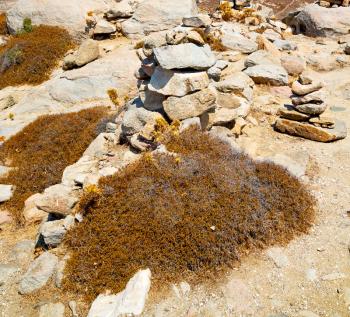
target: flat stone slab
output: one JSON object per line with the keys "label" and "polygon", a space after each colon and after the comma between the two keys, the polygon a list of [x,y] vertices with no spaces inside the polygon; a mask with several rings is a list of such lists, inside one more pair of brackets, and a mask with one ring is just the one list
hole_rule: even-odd
{"label": "flat stone slab", "polygon": [[295,110],[296,109],[292,106],[290,105],[286,105],[278,109],[278,115],[282,118],[291,120],[296,121],[307,121],[309,120],[311,116],[300,112]]}
{"label": "flat stone slab", "polygon": [[212,66],[216,63],[216,58],[208,45],[201,47],[196,45],[192,43],[184,43],[186,44],[173,45],[156,48],[154,50],[155,57],[161,67],[165,69],[181,69],[190,68],[198,70],[206,70]]}
{"label": "flat stone slab", "polygon": [[262,64],[247,68],[244,72],[246,74],[253,79],[254,82],[258,84],[268,84],[276,86],[284,86],[288,84],[288,75],[286,71],[282,66],[276,65],[271,64],[267,65]]}
{"label": "flat stone slab", "polygon": [[334,128],[330,129],[318,127],[308,123],[304,123],[285,119],[278,119],[275,124],[275,129],[280,132],[289,134],[295,136],[301,137],[315,141],[322,142],[330,142],[338,140],[343,139],[347,136],[347,130],[345,122],[338,120],[335,121]]}

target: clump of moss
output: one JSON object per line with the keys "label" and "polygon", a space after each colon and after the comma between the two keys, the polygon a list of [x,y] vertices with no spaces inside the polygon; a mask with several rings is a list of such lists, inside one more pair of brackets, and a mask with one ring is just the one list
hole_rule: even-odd
{"label": "clump of moss", "polygon": [[[36,85],[48,80],[52,71],[68,50],[74,47],[73,40],[67,31],[58,27],[48,26],[42,25],[34,27],[28,21],[24,23],[24,31],[10,37],[6,45],[0,48],[0,89],[9,86],[15,86],[25,84],[29,84]],[[21,58],[16,60],[16,63],[9,63],[9,56],[15,51],[19,53]]]}
{"label": "clump of moss", "polygon": [[26,199],[36,193],[41,192],[46,188],[50,186],[61,182],[62,174],[65,168],[78,160],[82,155],[85,150],[97,135],[97,127],[100,121],[107,116],[107,109],[101,107],[85,110],[75,113],[42,116],[26,127],[20,132],[5,142],[0,148],[0,162],[4,163],[9,161],[11,166],[16,168],[11,170],[7,176],[0,178],[0,183],[7,184],[11,184],[16,186],[13,198],[1,206],[11,211],[15,216],[18,221],[22,221],[22,210]]}
{"label": "clump of moss", "polygon": [[66,269],[65,289],[80,294],[86,294],[87,300],[92,300],[97,295],[107,290],[117,292],[124,288],[126,283],[138,269],[150,268],[155,283],[177,282],[181,279],[195,280],[235,265],[247,253],[275,244],[287,243],[295,236],[307,232],[314,218],[314,200],[303,185],[282,168],[272,164],[254,162],[245,155],[234,153],[227,144],[193,128],[192,128],[178,135],[173,133],[165,142],[168,150],[178,154],[172,155],[147,153],[138,161],[128,166],[117,174],[101,179],[98,185],[99,190],[85,193],[79,206],[79,212],[84,213],[84,220],[69,232],[65,244],[72,253]]}
{"label": "clump of moss", "polygon": [[0,35],[6,35],[8,32],[6,18],[6,14],[2,13],[0,13]]}

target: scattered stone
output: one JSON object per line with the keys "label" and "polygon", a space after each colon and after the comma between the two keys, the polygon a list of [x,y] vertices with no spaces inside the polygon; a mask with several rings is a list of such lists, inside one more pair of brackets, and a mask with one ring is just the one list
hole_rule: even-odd
{"label": "scattered stone", "polygon": [[194,44],[201,46],[204,46],[205,44],[205,42],[200,34],[196,31],[192,30],[193,31],[188,31],[187,36],[187,41]]}
{"label": "scattered stone", "polygon": [[132,277],[127,284],[124,290],[116,295],[99,295],[92,304],[87,317],[103,317],[110,316],[117,317],[123,315],[140,315],[143,311],[151,283],[151,273],[149,269],[141,270]]}
{"label": "scattered stone", "polygon": [[0,177],[4,177],[7,176],[7,175],[11,169],[10,167],[0,165]]}
{"label": "scattered stone", "polygon": [[199,129],[203,128],[201,126],[201,122],[199,117],[195,117],[193,118],[189,118],[182,121],[181,122],[179,130],[180,133],[184,131],[189,128],[189,127],[194,126],[198,127]]}
{"label": "scattered stone", "polygon": [[267,256],[273,261],[278,268],[283,268],[289,265],[289,261],[287,257],[284,253],[283,249],[275,247],[274,248],[270,248],[267,252]]}
{"label": "scattered stone", "polygon": [[148,85],[149,84],[146,84],[139,88],[139,97],[142,103],[144,108],[150,111],[158,111],[163,109],[163,103],[166,98],[167,97],[163,95],[153,91],[149,90]]}
{"label": "scattered stone", "polygon": [[210,26],[211,24],[211,18],[206,14],[197,14],[199,15],[188,17],[184,17],[182,20],[182,24],[187,27],[193,27],[197,28]]}
{"label": "scattered stone", "polygon": [[45,243],[49,248],[53,248],[58,246],[62,241],[68,229],[70,229],[74,224],[74,217],[70,215],[69,215],[64,219],[52,221],[48,221],[42,224],[39,231],[42,236]]}
{"label": "scattered stone", "polygon": [[61,287],[64,276],[64,272],[68,257],[69,256],[66,256],[58,263],[56,271],[55,282],[56,287],[59,288]]}
{"label": "scattered stone", "polygon": [[283,86],[288,84],[288,75],[286,71],[282,66],[276,65],[270,64],[272,65],[259,65],[247,68],[244,73],[251,77],[255,83],[260,84],[268,84],[278,86]]}
{"label": "scattered stone", "polygon": [[98,42],[90,39],[88,39],[81,44],[75,56],[75,64],[79,67],[80,67],[89,63],[93,61],[98,58],[100,53],[99,50],[99,46]]}
{"label": "scattered stone", "polygon": [[150,90],[166,96],[174,96],[181,97],[193,92],[207,88],[209,84],[209,78],[206,72],[186,71],[177,71],[164,69],[160,67],[157,67],[151,79],[148,89]]}
{"label": "scattered stone", "polygon": [[7,264],[0,264],[0,286],[2,286],[10,280],[15,273],[19,271],[19,268],[15,266]]}
{"label": "scattered stone", "polygon": [[64,304],[60,303],[49,303],[41,306],[40,307],[39,313],[39,317],[64,317],[65,312],[65,308]]}
{"label": "scattered stone", "polygon": [[214,113],[209,113],[209,118],[208,127],[224,125],[233,121],[238,118],[237,110],[236,109],[224,108],[216,108]]}
{"label": "scattered stone", "polygon": [[131,17],[134,12],[134,11],[128,0],[124,0],[117,2],[113,3],[113,7],[109,9],[106,13],[106,17],[110,20],[123,18],[127,18]]}
{"label": "scattered stone", "polygon": [[297,121],[307,121],[310,119],[310,115],[309,115],[296,111],[294,107],[290,105],[284,105],[283,107],[279,108],[278,113],[278,115],[282,118]]}
{"label": "scattered stone", "polygon": [[300,112],[311,115],[319,115],[323,113],[326,109],[327,108],[327,104],[323,103],[319,104],[311,103],[306,104],[296,105],[295,108]]}
{"label": "scattered stone", "polygon": [[13,219],[12,218],[11,214],[7,211],[0,211],[0,225],[7,224],[7,223],[11,223]]}
{"label": "scattered stone", "polygon": [[292,51],[297,50],[297,45],[294,43],[288,41],[286,40],[278,39],[274,41],[274,45],[280,50],[285,51]]}
{"label": "scattered stone", "polygon": [[333,129],[329,129],[317,127],[307,123],[303,123],[284,119],[278,119],[276,122],[275,127],[278,131],[292,135],[301,137],[315,141],[322,142],[330,142],[346,138],[347,133],[346,124],[342,121],[336,120],[335,125]]}
{"label": "scattered stone", "polygon": [[335,273],[331,273],[327,275],[321,277],[321,280],[326,281],[332,281],[340,279],[345,279],[347,276],[345,274],[336,272]]}
{"label": "scattered stone", "polygon": [[215,65],[208,69],[207,71],[209,78],[213,79],[215,81],[219,81],[221,76],[222,70],[223,70],[228,67],[228,63],[226,61],[222,60],[218,60]]}
{"label": "scattered stone", "polygon": [[7,201],[11,199],[13,195],[14,187],[11,185],[6,185],[0,184],[0,203]]}
{"label": "scattered stone", "polygon": [[253,53],[248,56],[245,62],[245,67],[252,67],[258,65],[281,64],[280,63],[280,61],[274,56],[268,52],[264,50],[259,50]]}
{"label": "scattered stone", "polygon": [[23,295],[24,294],[28,294],[33,292],[43,287],[48,281],[53,274],[56,268],[58,262],[58,258],[54,255],[48,252],[45,252],[33,261],[25,274],[22,278],[19,285],[19,293]]}
{"label": "scattered stone", "polygon": [[161,47],[153,49],[156,59],[162,68],[167,69],[177,69],[192,68],[198,70],[205,70],[211,67],[216,63],[216,59],[209,46],[207,45],[200,47],[192,43],[187,43],[183,44]]}
{"label": "scattered stone", "polygon": [[307,71],[305,71],[300,75],[299,80],[302,85],[307,85],[312,84],[313,80],[312,74],[309,72]]}
{"label": "scattered stone", "polygon": [[215,107],[216,94],[212,90],[208,88],[192,94],[182,97],[170,97],[164,101],[163,106],[166,113],[171,120],[181,120],[202,115],[202,114]]}
{"label": "scattered stone", "polygon": [[313,92],[306,95],[300,96],[292,96],[292,102],[294,105],[298,105],[310,103],[320,104],[325,102],[326,97],[326,93],[322,90],[318,90],[318,91]]}
{"label": "scattered stone", "polygon": [[281,58],[281,62],[282,66],[286,69],[289,75],[291,75],[296,76],[301,74],[306,68],[306,63],[302,58],[294,56],[286,56]]}
{"label": "scattered stone", "polygon": [[272,29],[268,29],[264,31],[263,34],[267,40],[268,39],[271,42],[275,42],[277,40],[281,40],[282,38],[280,34]]}
{"label": "scattered stone", "polygon": [[178,29],[174,29],[166,33],[166,38],[167,44],[172,45],[176,45],[187,42],[187,34],[184,30]]}
{"label": "scattered stone", "polygon": [[25,205],[23,211],[23,215],[27,224],[36,222],[40,221],[45,217],[47,217],[47,212],[44,211],[36,207],[36,201],[40,199],[42,196],[42,194],[38,193],[31,196],[25,201]]}
{"label": "scattered stone", "polygon": [[310,118],[309,122],[315,125],[316,126],[327,128],[334,128],[335,122],[334,118],[330,116],[325,115],[325,113],[324,113],[319,116]]}
{"label": "scattered stone", "polygon": [[226,32],[222,35],[221,40],[222,45],[227,49],[236,51],[247,54],[252,53],[259,49],[257,43],[249,39],[237,32],[231,32],[233,31],[229,32]]}
{"label": "scattered stone", "polygon": [[294,81],[292,85],[292,92],[296,94],[297,95],[302,96],[316,91],[324,87],[324,84],[321,82],[315,82],[307,85],[303,85],[297,81]]}
{"label": "scattered stone", "polygon": [[103,19],[99,19],[101,20],[97,21],[96,25],[94,29],[94,35],[105,35],[113,33],[117,32],[116,31],[116,26],[113,24]]}

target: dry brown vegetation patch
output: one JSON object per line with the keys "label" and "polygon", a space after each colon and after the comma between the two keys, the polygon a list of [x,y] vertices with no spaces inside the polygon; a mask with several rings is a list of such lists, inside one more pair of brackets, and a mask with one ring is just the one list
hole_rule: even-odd
{"label": "dry brown vegetation patch", "polygon": [[25,84],[39,84],[49,79],[50,74],[67,51],[74,47],[73,40],[67,31],[58,27],[41,25],[33,28],[32,32],[21,32],[10,37],[6,45],[0,48],[0,89],[9,86],[15,86]]}
{"label": "dry brown vegetation patch", "polygon": [[202,132],[190,128],[179,136],[173,135],[167,142],[168,149],[179,154],[174,156],[163,154],[147,154],[115,175],[104,178],[100,181],[98,190],[90,191],[84,195],[80,203],[80,210],[85,216],[83,221],[68,233],[66,245],[72,253],[66,271],[65,289],[86,295],[89,300],[108,289],[114,292],[119,292],[138,269],[151,268],[154,282],[175,282],[179,280],[204,277],[236,264],[247,253],[270,245],[287,243],[295,236],[307,232],[314,218],[314,200],[303,185],[281,167],[268,163],[258,163],[241,154],[234,153],[228,145]]}
{"label": "dry brown vegetation patch", "polygon": [[0,13],[0,35],[6,35],[7,33],[7,28],[6,15],[4,13]]}
{"label": "dry brown vegetation patch", "polygon": [[6,177],[0,178],[0,183],[16,185],[16,189],[13,198],[9,201],[1,205],[1,207],[12,211],[18,221],[22,220],[22,211],[25,200],[32,195],[39,192],[50,186],[61,182],[62,174],[65,168],[78,160],[82,155],[85,150],[97,135],[97,128],[102,119],[107,116],[107,109],[102,107],[89,109],[74,113],[42,116],[27,126],[20,132],[5,142],[0,148],[0,165],[8,161],[10,162],[10,166],[15,167]]}

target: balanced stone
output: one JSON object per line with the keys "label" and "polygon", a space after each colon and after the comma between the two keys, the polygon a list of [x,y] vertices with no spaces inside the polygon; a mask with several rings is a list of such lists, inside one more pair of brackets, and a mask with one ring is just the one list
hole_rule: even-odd
{"label": "balanced stone", "polygon": [[295,106],[296,109],[301,112],[306,114],[313,115],[317,115],[321,114],[326,110],[327,104],[323,103],[319,104],[311,103],[307,103],[309,104],[303,104]]}

